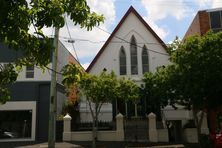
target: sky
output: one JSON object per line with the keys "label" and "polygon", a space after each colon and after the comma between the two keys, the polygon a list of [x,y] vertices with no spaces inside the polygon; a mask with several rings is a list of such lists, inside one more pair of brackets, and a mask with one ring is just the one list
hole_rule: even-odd
{"label": "sky", "polygon": [[[71,21],[67,17],[67,24],[60,31],[60,39],[66,47],[77,59],[85,69],[86,69],[97,53],[110,35],[115,28],[130,6],[133,6],[136,10],[144,19],[148,24],[166,44],[170,43],[174,40],[176,36],[182,39],[185,33],[192,21],[198,11],[207,9],[216,8],[222,7],[222,0],[87,0],[89,7],[90,5],[91,10],[99,14],[103,14],[105,17],[104,23],[99,26],[99,28],[95,27],[92,31],[87,31],[77,26],[74,26]],[[45,33],[49,35],[53,35],[53,29],[44,29]],[[67,41],[71,38],[75,42],[72,44]],[[102,31],[101,28],[107,31]]]}

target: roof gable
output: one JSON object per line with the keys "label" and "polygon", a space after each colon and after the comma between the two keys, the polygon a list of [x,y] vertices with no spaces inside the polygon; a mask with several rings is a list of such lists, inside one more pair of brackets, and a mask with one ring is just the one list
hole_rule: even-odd
{"label": "roof gable", "polygon": [[108,45],[112,39],[114,37],[115,37],[116,32],[117,32],[122,25],[123,23],[129,15],[129,14],[133,13],[145,27],[157,40],[162,46],[165,50],[167,47],[165,44],[153,30],[139,14],[135,9],[131,6],[123,17],[120,21],[119,23],[109,37],[105,43],[95,57],[86,70],[86,72],[89,72],[97,61],[98,59],[104,51],[105,49]]}

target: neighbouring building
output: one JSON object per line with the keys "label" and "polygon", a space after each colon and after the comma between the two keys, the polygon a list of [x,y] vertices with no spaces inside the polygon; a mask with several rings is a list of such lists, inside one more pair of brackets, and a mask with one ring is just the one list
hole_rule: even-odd
{"label": "neighbouring building", "polygon": [[[49,109],[50,90],[51,74],[51,69],[45,69],[44,73],[43,70],[35,66],[24,66],[18,76],[16,83],[12,85],[10,89],[11,93],[11,100],[0,106],[0,142],[5,141],[47,141],[48,137],[48,131]],[[12,63],[21,56],[21,52],[8,48],[5,44],[0,43],[0,63],[3,64]],[[63,66],[71,62],[78,64],[78,63],[75,59],[59,40],[57,71],[60,72]],[[65,89],[63,85],[61,85],[62,78],[62,74],[57,74],[57,115],[60,115],[61,113],[64,102],[67,98],[65,94]],[[51,61],[48,66],[50,68],[53,66]]]}
{"label": "neighbouring building", "polygon": [[[132,6],[131,6],[121,20],[93,60],[89,66],[86,71],[91,74],[100,74],[104,69],[108,72],[114,71],[118,77],[125,77],[130,79],[137,83],[140,86],[143,82],[142,83],[143,74],[149,71],[154,72],[157,67],[160,66],[169,64],[169,56],[166,50],[166,45],[147,23]],[[128,117],[135,117],[135,105],[131,102],[124,102],[119,101],[116,103],[107,103],[102,106],[100,115],[99,116],[99,120],[106,121],[111,121],[116,115],[119,112]],[[87,121],[91,120],[91,116],[90,112],[89,107],[86,101],[82,100],[80,104],[80,118],[81,122]],[[139,102],[136,107],[137,111],[139,117],[144,117],[150,112],[146,109],[148,104],[149,103],[144,101],[147,99],[141,98]]]}
{"label": "neighbouring building", "polygon": [[[216,33],[217,32],[222,31],[222,8],[217,8],[213,9],[210,9],[198,11],[196,15],[188,29],[184,37],[184,39],[189,36],[192,35],[198,34],[198,35],[202,36],[210,30],[211,30]],[[210,121],[209,127],[211,132],[215,132],[217,128],[218,129],[221,129],[222,127],[222,115],[221,117],[222,111],[222,106],[221,106],[212,111],[208,112],[208,121]]]}
{"label": "neighbouring building", "polygon": [[197,34],[202,36],[203,35],[210,30],[211,30],[215,32],[222,31],[222,8],[218,8],[216,9],[211,9],[198,11],[196,15],[188,29],[184,37],[185,38],[190,35],[192,35]]}

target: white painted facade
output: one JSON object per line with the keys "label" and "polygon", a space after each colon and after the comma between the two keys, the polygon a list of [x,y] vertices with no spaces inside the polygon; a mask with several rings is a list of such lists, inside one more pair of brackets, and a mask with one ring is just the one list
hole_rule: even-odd
{"label": "white painted facade", "polygon": [[[33,81],[31,82],[36,81],[51,81],[51,71],[46,69],[44,71],[40,68],[36,67],[34,67],[34,77],[32,78],[26,78],[26,66],[23,66],[18,76],[17,80],[18,82],[21,81],[19,82],[24,81]],[[47,67],[51,68],[52,66],[51,62]]]}
{"label": "white painted facade", "polygon": [[[50,69],[45,68],[44,70],[39,67],[35,66],[34,69],[34,77],[32,78],[26,78],[26,66],[23,66],[18,76],[17,81],[51,81],[51,75],[52,63],[50,63],[46,66]],[[61,70],[63,67],[65,65],[69,63],[68,58],[69,55],[70,57],[70,53],[69,52],[61,42],[59,40],[58,51],[58,57],[57,68],[57,72],[61,72]],[[62,79],[62,75],[58,74],[57,75],[57,82],[60,83],[61,83]]]}
{"label": "white painted facade", "polygon": [[[132,13],[129,14],[129,15],[123,23],[102,54],[92,68],[89,73],[92,74],[99,74],[105,68],[109,71],[114,71],[118,76],[119,74],[119,52],[122,45],[125,49],[126,54],[127,58],[127,73],[126,77],[137,80],[139,80],[143,77],[142,70],[142,62],[141,58],[142,54],[142,48],[144,44],[147,48],[148,49],[149,61],[149,70],[151,71],[155,71],[156,67],[163,65],[167,65],[169,63],[168,59],[169,57],[166,52],[166,51],[161,45],[156,38],[152,35],[138,18]],[[138,75],[131,75],[130,66],[130,42],[132,35],[134,35],[136,39],[137,43],[137,47],[138,67]],[[126,40],[128,42],[125,42],[115,37],[115,36],[119,37],[122,39]]]}
{"label": "white painted facade", "polygon": [[[38,106],[39,102],[38,101],[40,100],[34,101],[29,101],[28,99],[20,101],[13,101],[13,97],[10,101],[3,105],[0,104],[0,111],[5,111],[5,110],[9,111],[22,110],[31,110],[32,112],[32,117],[31,138],[9,139],[3,139],[5,140],[0,139],[0,142],[5,141],[35,141],[36,139],[36,131],[38,118],[39,114],[37,117],[36,113],[39,109]],[[26,75],[26,66],[23,66],[20,71],[16,82],[31,82],[29,83],[36,82],[51,82],[51,78],[52,68],[52,63],[49,63],[47,67],[49,69],[45,68],[44,70],[36,66],[34,66],[34,77],[32,78],[27,78]],[[70,62],[69,61],[71,55],[64,45],[59,41],[58,53],[57,72],[61,72],[62,67]],[[65,92],[60,92],[58,88],[57,91],[57,115],[61,115],[62,110],[64,102],[67,98]],[[61,84],[62,79],[62,75],[61,74],[57,74],[57,83]],[[5,64],[10,63],[6,61],[2,62],[0,60],[0,64]],[[34,98],[29,98],[30,100],[34,100]],[[31,92],[26,92],[29,93]],[[44,125],[47,126],[49,125]]]}
{"label": "white painted facade", "polygon": [[[102,48],[102,53],[98,57],[98,54],[87,70],[91,74],[100,74],[105,68],[109,72],[114,71],[117,76],[120,77],[120,62],[119,58],[121,46],[123,46],[125,50],[126,56],[126,64],[127,74],[122,76],[129,78],[135,81],[139,86],[142,82],[143,75],[142,68],[142,49],[144,44],[148,50],[149,71],[154,72],[158,66],[170,64],[168,60],[169,57],[164,47],[162,42],[158,39],[156,37],[147,27],[136,14],[135,10],[131,7],[125,15],[119,24],[112,34],[105,44]],[[137,52],[138,74],[136,75],[131,75],[130,42],[133,35],[136,39],[137,47]],[[101,115],[99,118],[104,121],[112,121],[112,104],[108,103],[103,106],[101,110]],[[80,115],[81,121],[91,120],[89,108],[87,104],[83,99],[80,105]]]}

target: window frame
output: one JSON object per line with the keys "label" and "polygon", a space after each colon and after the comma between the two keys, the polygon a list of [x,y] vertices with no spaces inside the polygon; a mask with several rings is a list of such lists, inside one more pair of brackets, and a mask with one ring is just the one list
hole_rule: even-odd
{"label": "window frame", "polygon": [[[142,49],[141,59],[142,61],[142,72],[144,75],[145,72],[149,72],[149,55],[147,47],[144,45]],[[146,62],[148,63],[143,63],[145,62],[144,59],[144,55],[147,60]],[[145,71],[145,66],[147,69],[147,71]],[[145,51],[145,55],[144,53]]]}
{"label": "window frame", "polygon": [[[126,75],[127,73],[127,61],[125,49],[122,45],[119,52],[119,74],[122,75]],[[122,61],[122,58],[124,58],[124,63],[120,62]],[[122,69],[123,67],[125,72],[122,73]],[[123,52],[123,56],[122,54]]]}
{"label": "window frame", "polygon": [[[138,73],[138,55],[137,55],[138,53],[137,48],[137,44],[136,39],[134,35],[132,35],[130,43],[130,57],[131,71],[131,75],[137,75]],[[132,61],[135,61],[135,63],[132,63]],[[133,50],[135,50],[135,54],[134,52]]]}
{"label": "window frame", "polygon": [[[214,31],[218,31],[222,30],[222,10],[218,11],[215,11],[209,12],[210,26],[210,28]],[[211,14],[214,13],[219,13],[220,17],[219,16],[220,20],[220,27],[218,28],[212,28],[212,19],[213,21]]]}
{"label": "window frame", "polygon": [[36,101],[9,101],[11,102],[6,102],[6,103],[0,106],[0,111],[15,111],[26,110],[30,110],[32,113],[31,130],[31,137],[27,138],[7,139],[0,139],[0,142],[15,141],[35,141],[36,139]]}
{"label": "window frame", "polygon": [[26,78],[30,79],[28,78],[34,78],[34,68],[35,70],[34,66],[26,66]]}

